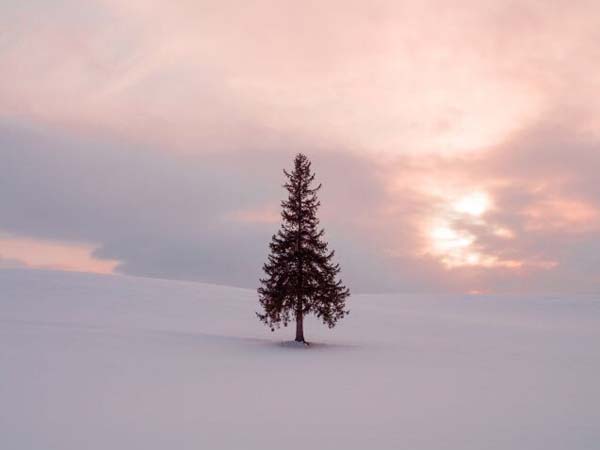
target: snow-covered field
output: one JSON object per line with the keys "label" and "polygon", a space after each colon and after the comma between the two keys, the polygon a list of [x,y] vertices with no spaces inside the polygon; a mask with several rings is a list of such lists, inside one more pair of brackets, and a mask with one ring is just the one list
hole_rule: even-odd
{"label": "snow-covered field", "polygon": [[254,318],[257,302],[254,291],[199,284],[137,278],[23,270],[0,270],[0,448],[8,450],[230,449],[491,450],[600,449],[600,299],[596,297],[549,297],[353,296],[350,301],[351,315],[331,331],[309,320],[305,336],[315,344],[308,349],[282,344],[293,336],[293,328],[271,333]]}

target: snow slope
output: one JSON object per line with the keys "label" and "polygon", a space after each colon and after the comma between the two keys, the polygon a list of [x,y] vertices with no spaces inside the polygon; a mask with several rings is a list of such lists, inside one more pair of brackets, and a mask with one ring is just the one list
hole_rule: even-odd
{"label": "snow slope", "polygon": [[350,302],[352,314],[331,331],[309,320],[305,336],[316,343],[308,349],[282,344],[294,334],[290,328],[272,334],[253,317],[257,303],[254,291],[200,284],[125,277],[22,270],[0,270],[0,448],[9,450],[154,449],[432,449],[483,450],[494,449],[600,449],[600,298],[579,296],[570,298],[411,296],[353,296]]}

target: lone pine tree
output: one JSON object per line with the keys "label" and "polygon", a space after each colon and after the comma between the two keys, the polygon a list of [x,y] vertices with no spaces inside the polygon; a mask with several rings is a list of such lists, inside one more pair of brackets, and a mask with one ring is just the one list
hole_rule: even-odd
{"label": "lone pine tree", "polygon": [[304,342],[303,323],[304,316],[311,313],[315,315],[331,328],[349,312],[345,308],[345,301],[350,292],[337,277],[340,271],[339,264],[333,263],[334,251],[329,251],[328,246],[324,239],[324,230],[319,228],[319,221],[316,214],[320,203],[316,195],[322,185],[313,186],[315,176],[311,171],[311,163],[305,155],[299,153],[295,158],[292,172],[283,171],[288,180],[284,186],[288,192],[288,198],[282,202],[282,223],[280,229],[272,238],[268,260],[263,267],[266,277],[260,280],[261,285],[258,289],[259,301],[263,309],[263,313],[257,313],[258,318],[273,330],[282,324],[286,327],[293,317],[296,322],[296,342]]}

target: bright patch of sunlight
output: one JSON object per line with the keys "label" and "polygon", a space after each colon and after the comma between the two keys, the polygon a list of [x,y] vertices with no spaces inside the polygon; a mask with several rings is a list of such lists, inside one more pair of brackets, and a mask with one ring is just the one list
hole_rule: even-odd
{"label": "bright patch of sunlight", "polygon": [[479,191],[480,192],[474,192],[460,198],[452,204],[452,207],[455,212],[477,217],[481,216],[490,209],[491,203],[490,199],[487,193]]}

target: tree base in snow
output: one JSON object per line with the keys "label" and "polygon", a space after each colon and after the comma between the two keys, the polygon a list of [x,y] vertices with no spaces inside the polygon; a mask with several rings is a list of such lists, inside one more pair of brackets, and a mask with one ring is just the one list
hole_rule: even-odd
{"label": "tree base in snow", "polygon": [[297,341],[293,340],[295,341],[287,341],[282,343],[283,346],[286,347],[290,347],[305,348],[310,346],[310,343],[309,343],[305,341]]}

